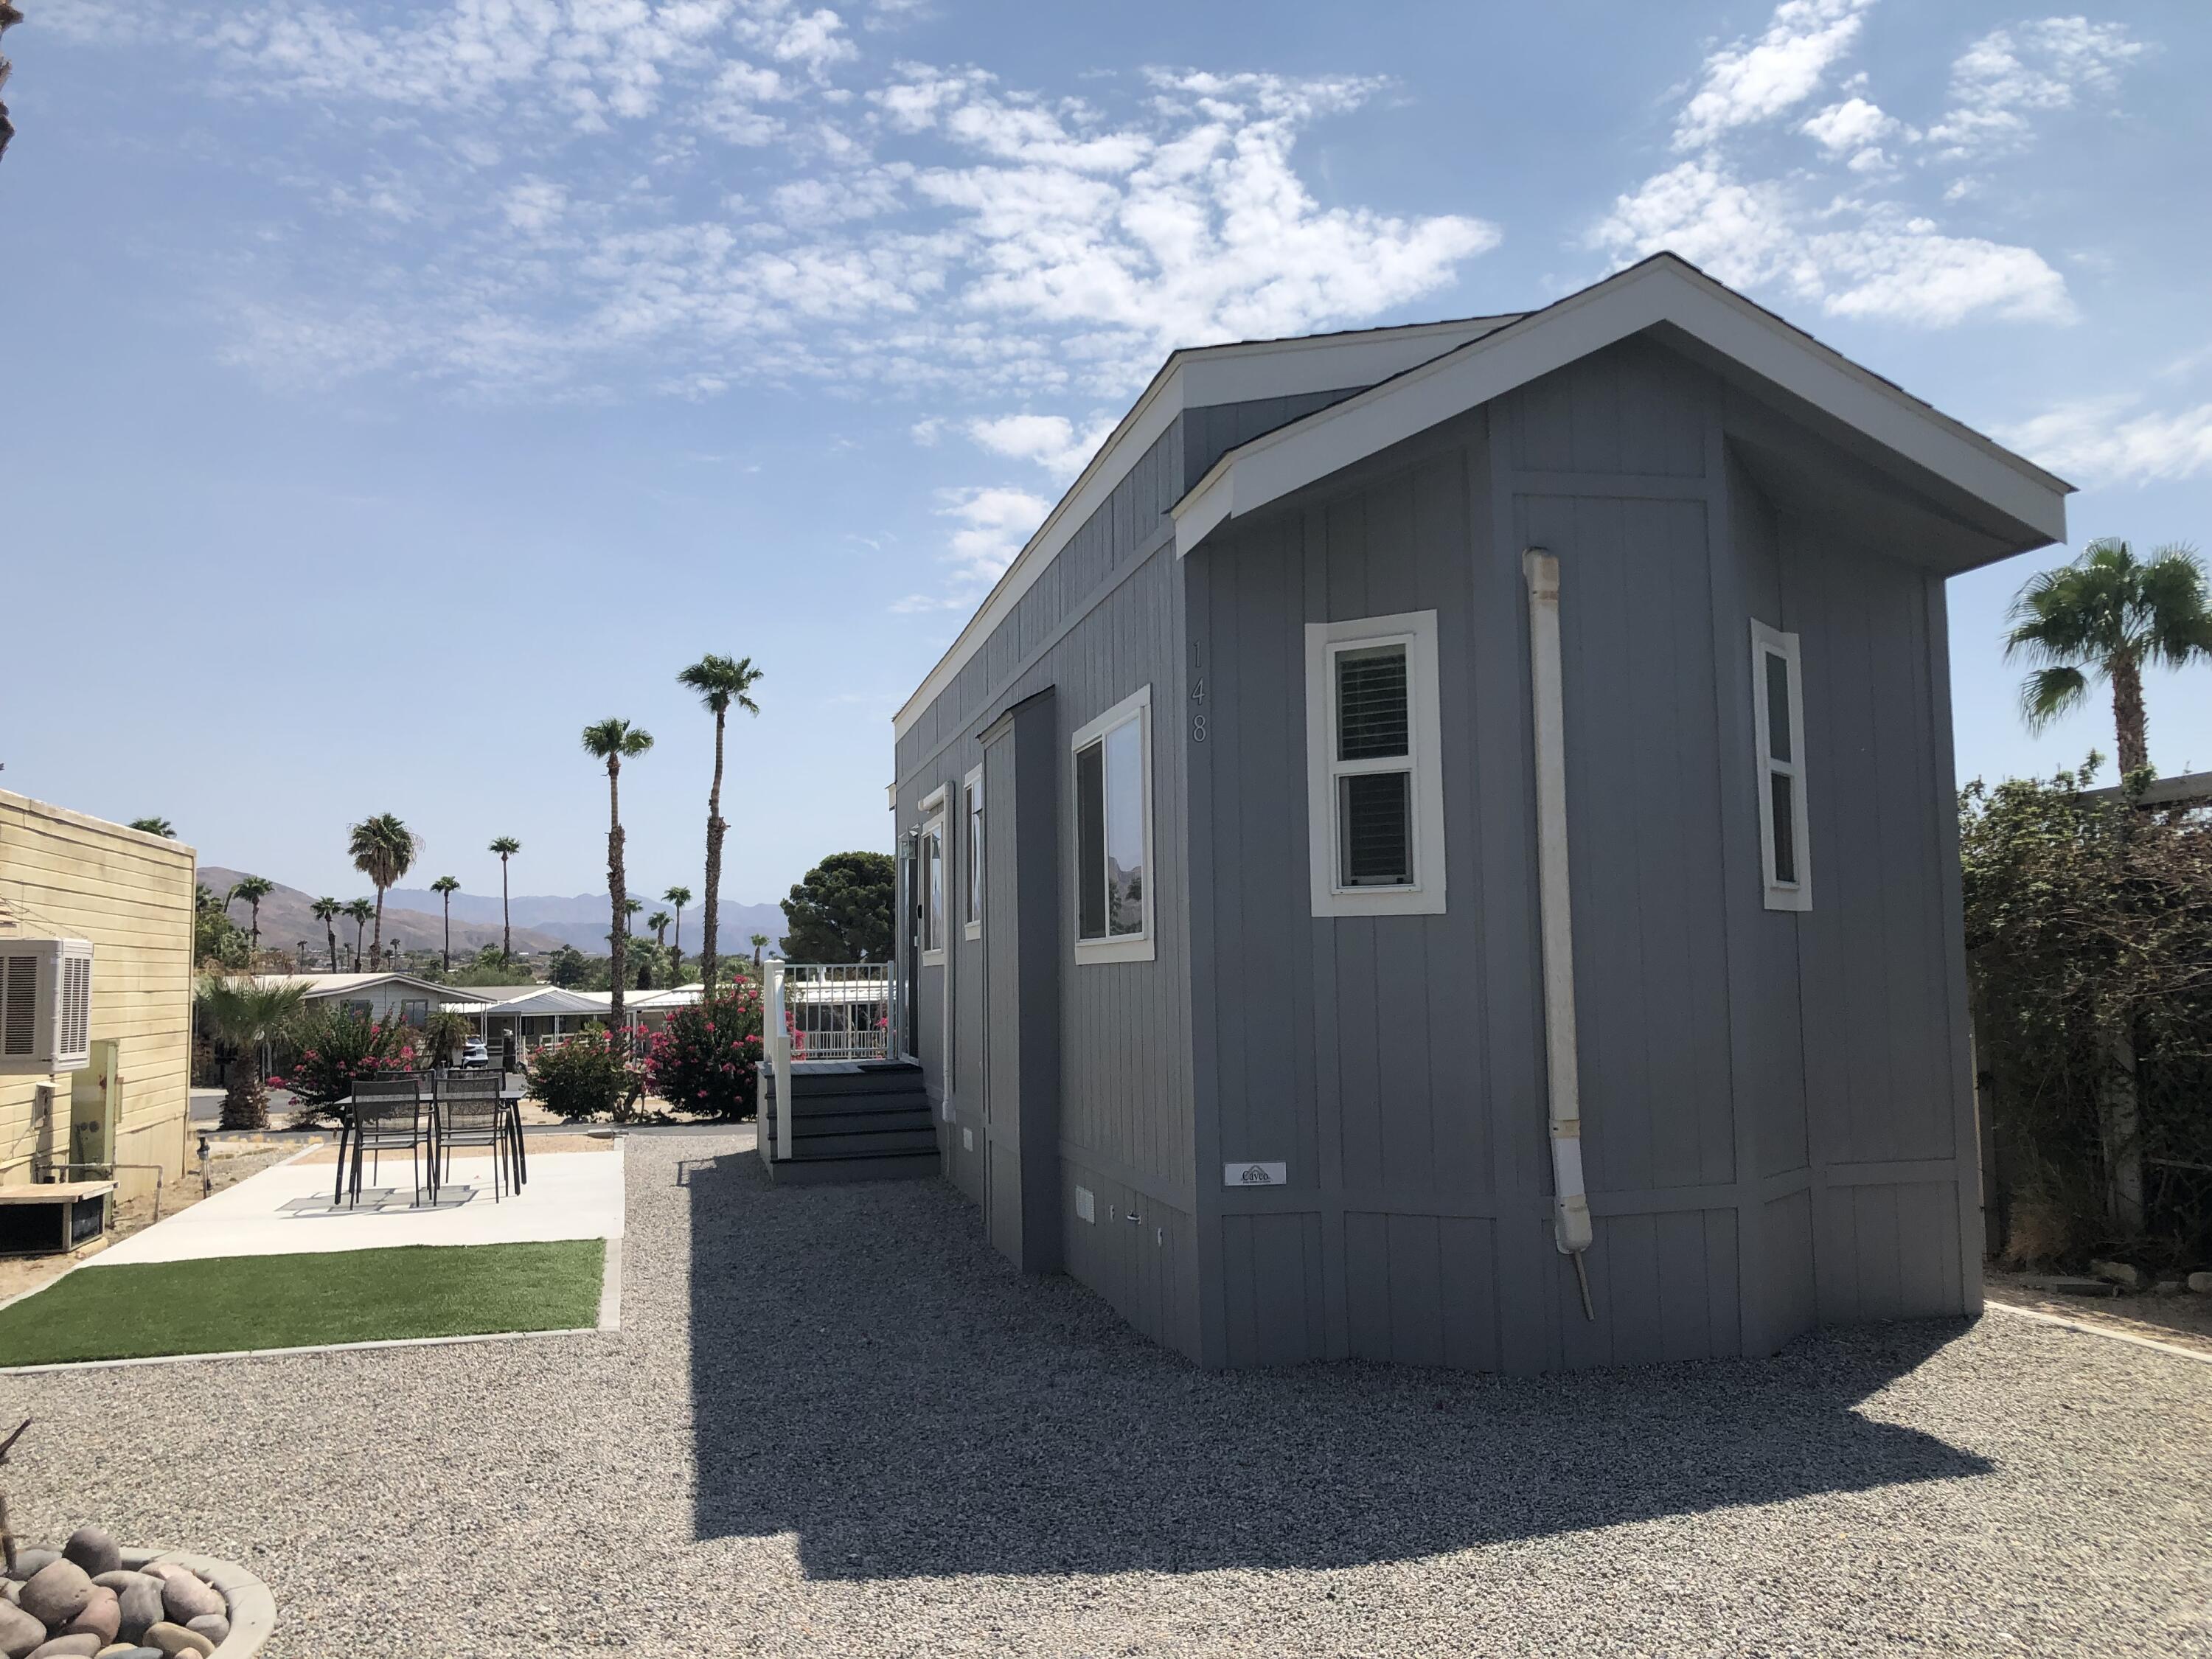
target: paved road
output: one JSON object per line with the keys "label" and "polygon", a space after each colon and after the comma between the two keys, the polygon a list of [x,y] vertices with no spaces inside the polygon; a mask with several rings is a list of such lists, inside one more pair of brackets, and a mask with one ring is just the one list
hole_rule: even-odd
{"label": "paved road", "polygon": [[9,1472],[17,1528],[33,1537],[93,1518],[129,1540],[198,1547],[252,1564],[276,1586],[283,1630],[271,1655],[1066,1654],[2161,1655],[2212,1652],[2212,1367],[2010,1319],[1831,1334],[1771,1359],[1521,1382],[1354,1364],[1211,1376],[1143,1342],[1077,1285],[1021,1280],[979,1242],[973,1212],[941,1185],[770,1189],[738,1136],[649,1135],[629,1143],[624,1329],[616,1335],[124,1370],[14,1380],[9,1399],[39,1417]]}

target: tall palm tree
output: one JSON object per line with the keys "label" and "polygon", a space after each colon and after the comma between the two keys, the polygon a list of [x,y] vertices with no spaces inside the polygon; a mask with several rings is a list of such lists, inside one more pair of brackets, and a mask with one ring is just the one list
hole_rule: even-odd
{"label": "tall palm tree", "polygon": [[663,894],[663,900],[675,907],[674,926],[675,938],[674,950],[678,959],[681,957],[681,925],[684,908],[692,901],[693,894],[689,888],[679,885],[672,885]]}
{"label": "tall palm tree", "polygon": [[2137,562],[2125,540],[2105,538],[2089,544],[2077,561],[2033,577],[2015,600],[2005,651],[2036,665],[2021,689],[2022,712],[2031,729],[2038,729],[2084,703],[2093,678],[2110,683],[2122,778],[2148,767],[2147,728],[2141,670],[2146,661],[2177,668],[2212,655],[2212,603],[2208,603],[2205,570],[2192,548],[2177,544],[2156,548],[2148,562]]}
{"label": "tall palm tree", "polygon": [[176,839],[177,833],[171,822],[165,817],[148,817],[131,820],[127,827],[139,831],[167,839]]}
{"label": "tall palm tree", "polygon": [[657,911],[647,919],[647,926],[655,933],[657,944],[664,951],[667,947],[666,933],[672,919],[666,911]]}
{"label": "tall palm tree", "polygon": [[726,827],[719,810],[723,775],[726,715],[732,704],[757,716],[760,710],[748,693],[762,676],[747,658],[735,659],[710,653],[678,674],[678,683],[699,694],[702,704],[714,718],[714,766],[708,804],[702,953],[702,978],[706,994],[711,998],[715,981],[719,897],[722,842]]}
{"label": "tall palm tree", "polygon": [[624,836],[619,817],[618,779],[622,761],[642,755],[653,746],[653,736],[623,720],[610,717],[584,728],[581,739],[585,750],[605,764],[610,790],[610,831],[608,840],[609,887],[611,915],[610,1029],[618,1050],[624,1043],[624,985],[629,909],[623,860]]}
{"label": "tall palm tree", "polygon": [[369,900],[364,897],[349,902],[343,913],[356,923],[356,946],[355,966],[356,971],[362,970],[363,963],[363,936],[368,924],[377,914],[376,906]]}
{"label": "tall palm tree", "polygon": [[249,875],[240,878],[232,888],[226,902],[242,899],[249,903],[251,917],[250,934],[252,951],[258,952],[258,908],[260,902],[276,891],[276,884],[267,878]]}
{"label": "tall palm tree", "polygon": [[385,892],[406,876],[423,843],[397,816],[387,812],[373,817],[350,827],[348,851],[356,868],[371,879],[376,891],[373,957],[382,958],[381,925]]}
{"label": "tall palm tree", "polygon": [[756,932],[749,937],[754,951],[753,958],[757,979],[759,975],[763,966],[763,951],[769,943],[769,936],[763,933]]}
{"label": "tall palm tree", "polygon": [[511,920],[508,914],[508,859],[522,849],[522,845],[515,837],[502,836],[489,842],[489,850],[499,856],[501,863],[502,908],[502,957],[511,958]]}
{"label": "tall palm tree", "polygon": [[431,890],[441,895],[444,906],[444,940],[441,951],[441,963],[445,971],[450,972],[450,902],[452,894],[459,890],[460,884],[457,878],[447,874],[430,884]]}
{"label": "tall palm tree", "polygon": [[333,897],[325,896],[317,899],[311,908],[313,915],[325,922],[330,955],[331,972],[340,971],[334,925],[335,919],[344,912],[343,907]]}
{"label": "tall palm tree", "polygon": [[235,1054],[231,1079],[222,1107],[221,1126],[226,1129],[257,1129],[267,1127],[266,1091],[261,1078],[261,1046],[277,1038],[297,1019],[304,1006],[306,987],[295,981],[284,984],[263,983],[248,975],[210,975],[201,981],[198,994],[201,1009],[216,1036],[234,1048]]}

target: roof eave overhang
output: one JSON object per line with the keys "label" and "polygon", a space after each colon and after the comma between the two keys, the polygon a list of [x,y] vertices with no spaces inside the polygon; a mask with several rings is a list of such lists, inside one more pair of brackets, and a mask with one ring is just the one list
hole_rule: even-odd
{"label": "roof eave overhang", "polygon": [[1250,514],[1338,471],[1615,343],[1662,325],[1671,325],[1760,380],[1812,404],[1885,449],[1942,479],[2046,542],[2063,541],[2069,484],[1951,419],[1670,255],[1661,255],[1330,408],[1254,440],[1224,455],[1174,508],[1178,556],[1188,554],[1227,520]]}

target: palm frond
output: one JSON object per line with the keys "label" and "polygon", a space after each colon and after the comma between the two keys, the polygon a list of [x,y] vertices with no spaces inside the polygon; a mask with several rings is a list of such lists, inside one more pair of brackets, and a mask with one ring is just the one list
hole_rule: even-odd
{"label": "palm frond", "polygon": [[2021,700],[2022,716],[2031,730],[2040,730],[2081,705],[2086,698],[2090,682],[2080,669],[2069,666],[2050,666],[2030,674],[2021,687]]}

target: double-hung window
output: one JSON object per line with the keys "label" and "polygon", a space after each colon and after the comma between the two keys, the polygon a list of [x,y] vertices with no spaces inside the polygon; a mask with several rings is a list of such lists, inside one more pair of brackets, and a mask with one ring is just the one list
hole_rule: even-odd
{"label": "double-hung window", "polygon": [[963,850],[965,881],[964,937],[972,939],[981,937],[983,910],[985,831],[982,768],[978,767],[967,774],[963,787],[964,840]]}
{"label": "double-hung window", "polygon": [[1432,611],[1306,626],[1305,632],[1312,915],[1440,914],[1446,908],[1436,612]]}
{"label": "double-hung window", "polygon": [[946,937],[945,788],[939,787],[922,801],[921,809],[927,816],[923,825],[919,855],[921,944],[924,963],[933,965],[943,963]]}
{"label": "double-hung window", "polygon": [[1073,739],[1076,866],[1076,956],[1079,961],[1152,960],[1154,956],[1154,873],[1152,857],[1150,802],[1151,755],[1150,689],[1148,685],[1080,729]]}
{"label": "double-hung window", "polygon": [[1801,665],[1798,636],[1752,622],[1753,684],[1765,908],[1808,912],[1812,908]]}

